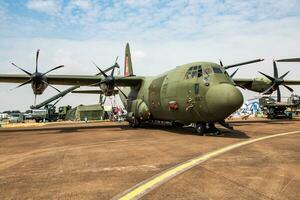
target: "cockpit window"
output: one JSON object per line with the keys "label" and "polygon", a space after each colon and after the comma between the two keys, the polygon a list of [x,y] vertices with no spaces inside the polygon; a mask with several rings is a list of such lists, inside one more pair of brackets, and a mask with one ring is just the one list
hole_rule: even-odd
{"label": "cockpit window", "polygon": [[214,73],[218,74],[219,73],[223,73],[221,69],[218,67],[212,67],[214,72]]}
{"label": "cockpit window", "polygon": [[200,66],[192,66],[194,67],[190,67],[186,73],[185,78],[188,79],[194,78],[202,76],[202,67]]}

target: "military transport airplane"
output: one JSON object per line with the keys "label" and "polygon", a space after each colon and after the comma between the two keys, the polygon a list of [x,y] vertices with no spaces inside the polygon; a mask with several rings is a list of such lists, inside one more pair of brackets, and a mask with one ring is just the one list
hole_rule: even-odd
{"label": "military transport airplane", "polygon": [[[63,66],[58,66],[45,73],[38,72],[38,59],[39,51],[37,52],[36,61],[36,69],[34,73],[29,72],[12,63],[16,67],[26,73],[25,75],[15,74],[0,74],[0,82],[21,83],[17,88],[25,85],[31,83],[35,95],[42,94],[47,86],[55,88],[53,85],[69,85],[98,87],[102,90],[93,90],[97,93],[102,93],[107,96],[114,95],[118,89],[122,101],[128,112],[127,119],[131,127],[137,127],[143,122],[156,120],[169,121],[176,125],[181,125],[193,123],[198,134],[202,135],[207,131],[216,131],[214,124],[218,122],[226,127],[224,119],[241,107],[243,103],[243,96],[237,86],[258,92],[270,93],[278,89],[279,85],[300,85],[300,81],[293,81],[283,80],[286,74],[280,77],[274,73],[274,77],[270,77],[264,74],[268,78],[248,79],[233,79],[234,74],[228,76],[227,69],[256,62],[262,61],[262,59],[258,59],[246,62],[225,66],[210,62],[195,62],[178,66],[174,69],[157,76],[147,77],[134,75],[129,46],[127,43],[125,51],[125,57],[124,76],[114,76],[114,69],[119,66],[116,61],[113,66],[106,70],[102,70],[97,66],[100,72],[98,75],[46,75],[50,72]],[[81,93],[94,93],[90,91],[84,91]],[[110,69],[111,73],[107,74]]]}

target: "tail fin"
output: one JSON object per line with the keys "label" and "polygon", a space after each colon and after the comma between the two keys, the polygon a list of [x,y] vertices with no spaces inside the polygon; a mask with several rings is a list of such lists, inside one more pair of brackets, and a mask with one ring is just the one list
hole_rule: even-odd
{"label": "tail fin", "polygon": [[134,76],[133,72],[132,63],[130,50],[129,43],[126,44],[125,53],[125,58],[124,71],[124,75],[125,77],[130,76]]}

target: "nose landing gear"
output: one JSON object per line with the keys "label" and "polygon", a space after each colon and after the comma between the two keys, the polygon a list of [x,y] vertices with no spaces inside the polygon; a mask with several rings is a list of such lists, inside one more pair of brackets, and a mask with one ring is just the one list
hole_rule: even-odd
{"label": "nose landing gear", "polygon": [[206,123],[197,123],[195,129],[195,130],[198,135],[203,136],[206,132]]}
{"label": "nose landing gear", "polygon": [[221,132],[216,128],[214,123],[210,123],[198,122],[200,123],[196,123],[195,130],[198,135],[202,136],[208,134],[219,135]]}

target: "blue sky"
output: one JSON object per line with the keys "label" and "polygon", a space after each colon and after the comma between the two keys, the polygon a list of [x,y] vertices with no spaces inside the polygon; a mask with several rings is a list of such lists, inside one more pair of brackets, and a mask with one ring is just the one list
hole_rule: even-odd
{"label": "blue sky", "polygon": [[[300,0],[253,0],[249,1],[239,0],[175,0],[171,1],[145,0],[116,0],[112,1],[94,0],[46,0],[8,1],[0,0],[0,73],[21,73],[8,63],[13,61],[30,71],[34,68],[34,58],[36,49],[41,48],[40,62],[42,72],[63,63],[66,67],[54,73],[61,74],[93,74],[97,72],[91,63],[92,59],[100,66],[111,66],[116,56],[120,56],[120,63],[122,67],[125,42],[130,42],[132,51],[135,72],[139,75],[156,75],[184,63],[201,60],[218,62],[219,57],[227,64],[258,58],[265,58],[266,62],[241,68],[236,76],[251,78],[258,76],[257,70],[272,74],[272,58],[300,57]],[[0,96],[7,104],[0,104],[0,110],[7,108],[14,108],[25,109],[34,102],[30,86],[10,92],[7,91],[15,85],[9,84],[0,84]],[[63,100],[62,104],[95,103],[99,97],[91,96],[78,96],[69,95]],[[288,79],[300,78],[300,64],[281,64],[279,71],[284,72],[291,69]],[[48,88],[45,94],[38,99],[44,99],[55,92]],[[247,98],[257,94],[243,91]],[[19,97],[23,97],[22,102],[18,101]]]}
{"label": "blue sky", "polygon": [[[113,1],[85,0],[29,0],[27,1],[1,1],[0,5],[1,29],[0,36],[5,37],[46,37],[70,39],[79,39],[84,40],[94,38],[102,38],[117,39],[120,37],[132,38],[137,36],[141,39],[157,40],[158,38],[171,39],[177,38],[187,40],[191,38],[197,38],[201,36],[214,35],[218,35],[218,31],[222,30],[226,34],[231,34],[236,29],[245,34],[255,33],[256,34],[267,34],[274,30],[270,30],[272,23],[276,22],[279,28],[286,28],[287,24],[284,22],[296,23],[299,27],[299,19],[300,1],[296,0],[283,0],[279,1],[265,0],[254,0],[250,1],[236,0],[179,0],[175,1],[141,0],[117,0]],[[259,31],[253,26],[254,23],[263,25]]]}

